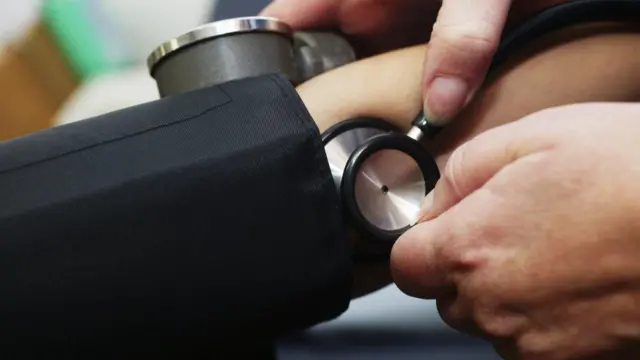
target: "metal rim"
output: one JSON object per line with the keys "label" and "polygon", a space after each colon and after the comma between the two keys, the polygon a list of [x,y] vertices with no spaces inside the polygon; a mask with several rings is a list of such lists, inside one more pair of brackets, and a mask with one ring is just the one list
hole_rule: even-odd
{"label": "metal rim", "polygon": [[437,165],[431,154],[416,141],[402,134],[388,134],[374,137],[354,151],[346,166],[341,188],[342,200],[350,216],[361,229],[370,234],[376,239],[386,242],[393,242],[412,226],[394,230],[384,230],[370,223],[362,213],[357,199],[356,188],[357,180],[360,169],[369,158],[380,151],[387,150],[396,150],[404,153],[414,160],[423,178],[425,187],[424,197],[433,189],[440,176]]}
{"label": "metal rim", "polygon": [[[348,160],[353,151],[373,137],[391,133],[399,133],[400,129],[388,122],[381,119],[369,117],[357,117],[337,123],[323,132],[322,139],[329,164],[334,183],[340,196],[341,181]],[[371,234],[359,231],[356,236],[359,242],[353,246],[353,259],[358,262],[378,262],[387,260],[391,249],[388,243],[381,242],[371,239]],[[351,220],[347,219],[347,223],[351,225]],[[343,207],[346,215],[348,211]]]}
{"label": "metal rim", "polygon": [[218,21],[200,26],[190,31],[175,38],[165,42],[157,47],[149,56],[146,63],[151,74],[158,63],[168,56],[176,51],[195,44],[202,41],[231,34],[245,33],[250,32],[270,32],[292,37],[293,31],[291,27],[285,23],[277,19],[268,17],[252,17],[242,17]]}
{"label": "metal rim", "polygon": [[376,129],[387,132],[397,132],[401,131],[397,127],[390,123],[378,118],[368,117],[358,117],[340,122],[328,128],[322,135],[322,141],[325,146],[329,144],[332,140],[348,131],[363,128],[369,128]]}
{"label": "metal rim", "polygon": [[399,130],[391,124],[380,119],[374,118],[363,117],[348,120],[338,123],[326,130],[322,135],[322,140],[333,178],[339,193],[343,175],[347,162],[353,151],[366,142],[372,137],[385,134],[391,132],[398,132]]}

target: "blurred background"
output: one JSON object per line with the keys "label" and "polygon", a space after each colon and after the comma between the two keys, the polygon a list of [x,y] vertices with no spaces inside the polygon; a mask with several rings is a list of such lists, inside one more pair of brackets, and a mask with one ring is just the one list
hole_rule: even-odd
{"label": "blurred background", "polygon": [[[146,58],[157,45],[194,27],[215,20],[257,14],[270,0],[0,0],[0,141],[20,136],[45,128],[68,123],[157,99],[157,89],[146,68]],[[279,346],[279,359],[322,359],[467,360],[499,359],[487,344],[457,334],[447,328],[440,320],[433,302],[408,298],[392,285],[382,290],[353,302],[349,310],[338,319],[283,340]]]}
{"label": "blurred background", "polygon": [[0,0],[0,140],[22,135],[43,128],[69,122],[158,98],[154,82],[148,75],[145,64],[146,58],[155,46],[193,27],[211,20],[216,1],[205,0]]}

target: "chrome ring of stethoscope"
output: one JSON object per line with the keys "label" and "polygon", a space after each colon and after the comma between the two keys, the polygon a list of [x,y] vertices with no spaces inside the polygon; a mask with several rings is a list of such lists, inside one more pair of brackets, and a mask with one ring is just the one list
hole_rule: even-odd
{"label": "chrome ring of stethoscope", "polygon": [[415,223],[423,199],[434,186],[439,177],[438,169],[433,158],[420,143],[389,123],[380,119],[364,117],[347,120],[335,125],[323,133],[322,138],[334,181],[350,223],[369,239],[374,239],[381,244],[381,250],[394,242],[399,236]]}
{"label": "chrome ring of stethoscope", "polygon": [[348,212],[353,223],[376,239],[385,242],[392,243],[417,222],[421,205],[425,197],[434,187],[440,176],[437,165],[433,157],[421,143],[403,133],[391,133],[373,137],[362,144],[353,152],[346,165],[340,191],[343,204]]}
{"label": "chrome ring of stethoscope", "polygon": [[399,132],[399,129],[389,123],[376,118],[364,117],[359,117],[337,123],[322,133],[322,140],[332,176],[339,194],[345,168],[351,156],[356,149],[373,137],[390,133]]}

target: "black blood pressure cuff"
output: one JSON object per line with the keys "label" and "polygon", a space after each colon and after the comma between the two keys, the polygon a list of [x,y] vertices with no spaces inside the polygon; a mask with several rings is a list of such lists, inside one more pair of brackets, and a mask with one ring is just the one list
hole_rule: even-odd
{"label": "black blood pressure cuff", "polygon": [[338,200],[318,130],[292,85],[275,75],[237,81],[144,104],[0,144],[0,357],[13,358],[37,352],[45,358],[56,358],[60,350],[66,358],[85,349],[90,359],[110,353],[126,358],[126,354],[157,352],[164,358],[174,352],[184,354],[207,347],[214,351],[224,344],[239,350],[258,339],[266,340],[334,318],[347,309],[350,298],[351,260]]}

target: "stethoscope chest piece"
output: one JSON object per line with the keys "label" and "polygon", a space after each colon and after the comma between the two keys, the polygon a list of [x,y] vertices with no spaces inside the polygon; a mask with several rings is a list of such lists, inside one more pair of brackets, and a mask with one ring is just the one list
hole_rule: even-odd
{"label": "stethoscope chest piece", "polygon": [[398,237],[408,230],[418,219],[421,204],[425,197],[434,187],[439,177],[439,172],[434,159],[420,143],[386,122],[377,119],[363,118],[343,122],[326,131],[323,135],[323,139],[333,178],[349,221],[367,240],[382,243],[382,247],[388,249]]}
{"label": "stethoscope chest piece", "polygon": [[344,205],[354,221],[360,228],[381,241],[393,242],[417,222],[421,205],[425,197],[434,187],[439,178],[438,168],[433,158],[418,141],[399,133],[392,133],[373,137],[356,149],[345,166],[344,175],[340,190]]}

